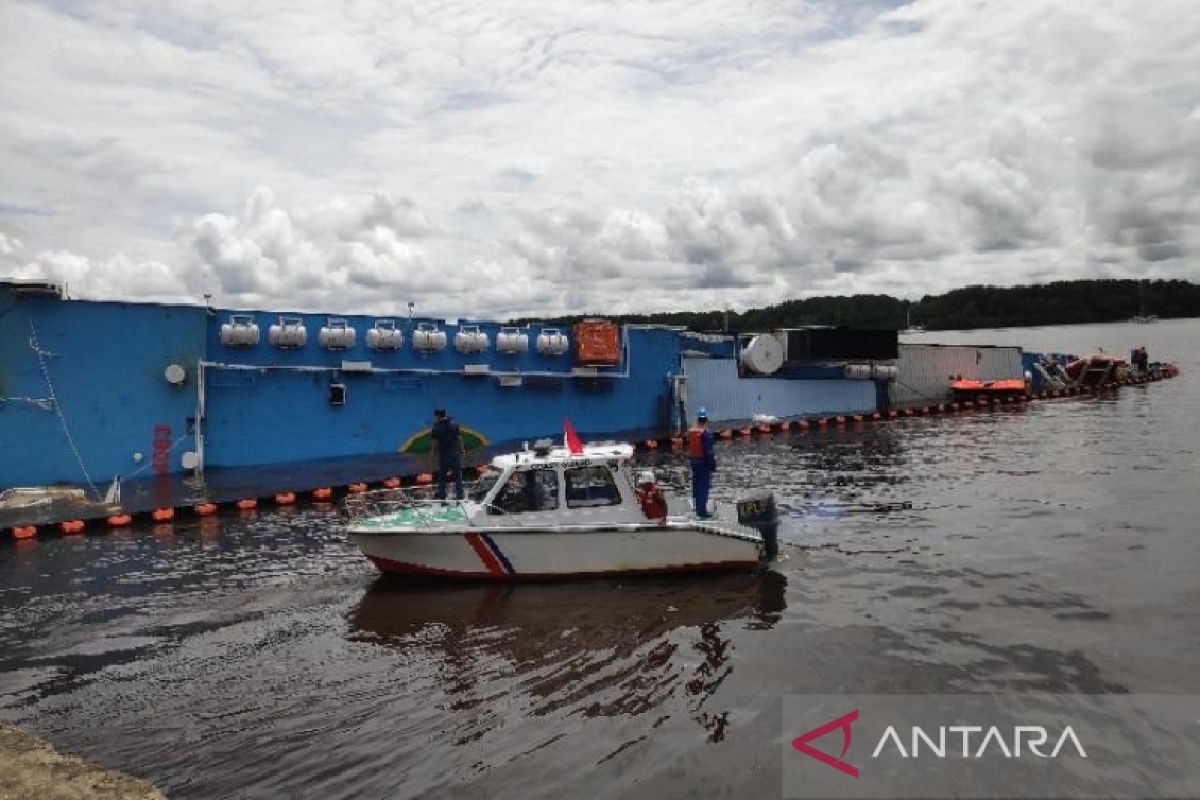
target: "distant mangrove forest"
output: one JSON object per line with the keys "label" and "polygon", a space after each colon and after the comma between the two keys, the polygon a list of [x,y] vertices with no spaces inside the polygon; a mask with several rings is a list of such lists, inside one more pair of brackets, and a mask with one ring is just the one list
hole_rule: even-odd
{"label": "distant mangrove forest", "polygon": [[972,286],[911,301],[882,295],[824,296],[790,300],[775,305],[741,311],[719,310],[617,315],[597,313],[555,318],[554,322],[570,324],[586,317],[602,316],[623,323],[672,325],[696,331],[755,330],[808,326],[841,326],[874,329],[902,329],[919,326],[931,330],[1014,327],[1125,321],[1140,313],[1166,318],[1200,316],[1200,284],[1179,280],[1078,280],[1014,287]]}

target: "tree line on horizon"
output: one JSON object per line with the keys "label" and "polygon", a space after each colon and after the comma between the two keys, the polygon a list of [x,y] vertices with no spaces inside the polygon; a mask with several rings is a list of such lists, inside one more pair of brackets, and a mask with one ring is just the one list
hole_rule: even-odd
{"label": "tree line on horizon", "polygon": [[809,326],[833,326],[886,330],[920,326],[928,330],[1016,327],[1125,321],[1140,313],[1166,318],[1200,316],[1200,285],[1182,280],[1147,281],[1110,279],[1065,281],[1014,287],[972,286],[910,301],[883,295],[824,296],[790,300],[774,305],[740,312],[720,310],[611,315],[601,313],[561,316],[550,320],[527,318],[512,320],[517,324],[536,321],[572,324],[586,318],[601,317],[623,324],[652,324],[676,326],[698,332],[763,330]]}

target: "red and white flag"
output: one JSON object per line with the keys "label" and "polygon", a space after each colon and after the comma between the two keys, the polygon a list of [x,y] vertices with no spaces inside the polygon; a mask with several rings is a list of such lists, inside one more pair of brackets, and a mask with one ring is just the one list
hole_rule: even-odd
{"label": "red and white flag", "polygon": [[569,419],[564,419],[564,444],[572,454],[581,454],[584,452],[582,443],[571,423]]}

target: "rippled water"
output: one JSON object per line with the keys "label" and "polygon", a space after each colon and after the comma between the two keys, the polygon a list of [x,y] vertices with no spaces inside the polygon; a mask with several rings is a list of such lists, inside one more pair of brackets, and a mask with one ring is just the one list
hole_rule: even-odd
{"label": "rippled water", "polygon": [[714,493],[728,500],[743,487],[769,485],[787,512],[782,561],[768,574],[513,586],[446,586],[383,579],[343,540],[333,512],[309,509],[91,537],[5,544],[0,555],[0,718],[46,734],[57,746],[153,780],[173,797],[628,796],[779,796],[781,697],[790,694],[1081,692],[1200,693],[1200,560],[1195,521],[1200,510],[1199,320],[1146,326],[1097,326],[924,335],[924,341],[1009,342],[1053,350],[1125,349],[1138,343],[1184,368],[1181,378],[1104,397],[1035,403],[1028,408],[722,443]]}

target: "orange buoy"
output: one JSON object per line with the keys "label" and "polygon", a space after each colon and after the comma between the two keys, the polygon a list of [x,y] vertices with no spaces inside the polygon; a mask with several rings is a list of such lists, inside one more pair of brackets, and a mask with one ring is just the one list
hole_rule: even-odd
{"label": "orange buoy", "polygon": [[893,409],[888,411],[887,415],[888,419],[892,419],[893,420],[897,418],[898,414],[897,410]]}
{"label": "orange buoy", "polygon": [[828,426],[829,420],[825,418],[817,418],[817,428],[824,428]]}
{"label": "orange buoy", "polygon": [[657,449],[658,445],[657,441],[653,439],[647,439],[644,443],[645,449]]}
{"label": "orange buoy", "polygon": [[37,533],[37,529],[36,526],[30,525],[28,526],[16,526],[12,528],[12,535],[14,539],[21,540],[30,539],[36,537]]}
{"label": "orange buoy", "polygon": [[356,482],[347,486],[347,491],[350,493],[361,493],[366,492],[368,487],[366,483],[362,482]]}
{"label": "orange buoy", "polygon": [[861,414],[856,414],[852,416],[855,423],[862,423],[864,420],[864,416]]}
{"label": "orange buoy", "polygon": [[110,527],[123,527],[132,524],[132,517],[127,514],[109,516],[106,520],[106,524]]}
{"label": "orange buoy", "polygon": [[216,513],[218,509],[217,505],[212,503],[202,503],[194,506],[193,509],[196,514],[201,517],[210,516]]}
{"label": "orange buoy", "polygon": [[677,437],[672,437],[670,441],[671,447],[674,449],[678,449],[683,447],[684,442],[683,437]]}
{"label": "orange buoy", "polygon": [[792,427],[792,423],[789,421],[784,421],[779,424],[779,430],[785,432],[790,431]]}
{"label": "orange buoy", "polygon": [[751,433],[751,429],[748,427],[743,427],[738,430],[739,434],[743,436],[749,436]]}
{"label": "orange buoy", "polygon": [[762,423],[757,426],[758,432],[764,434],[769,434],[771,431],[771,424]]}
{"label": "orange buoy", "polygon": [[433,483],[434,478],[433,474],[429,473],[422,473],[416,476],[416,482],[421,485],[428,485]]}
{"label": "orange buoy", "polygon": [[172,520],[175,515],[174,509],[168,507],[166,508],[157,508],[151,511],[151,519],[156,522],[166,522]]}
{"label": "orange buoy", "polygon": [[809,420],[800,420],[797,422],[797,426],[800,431],[807,431],[811,428]]}
{"label": "orange buoy", "polygon": [[329,500],[332,496],[332,489],[325,487],[313,489],[311,493],[314,500]]}
{"label": "orange buoy", "polygon": [[877,410],[871,414],[871,420],[876,422],[882,419],[881,415]]}
{"label": "orange buoy", "polygon": [[726,439],[731,439],[733,435],[732,429],[722,429],[718,434],[719,438]]}
{"label": "orange buoy", "polygon": [[281,492],[276,494],[274,498],[276,504],[282,506],[291,505],[295,503],[296,499],[295,493],[288,491],[290,492]]}
{"label": "orange buoy", "polygon": [[257,499],[251,498],[245,498],[237,501],[235,505],[240,510],[252,510],[256,508],[258,503]]}
{"label": "orange buoy", "polygon": [[84,532],[85,526],[85,522],[82,520],[72,520],[68,521],[60,522],[60,530],[65,534],[80,534]]}
{"label": "orange buoy", "polygon": [[389,489],[395,489],[400,487],[402,483],[401,479],[398,477],[389,477],[383,481],[383,487]]}

